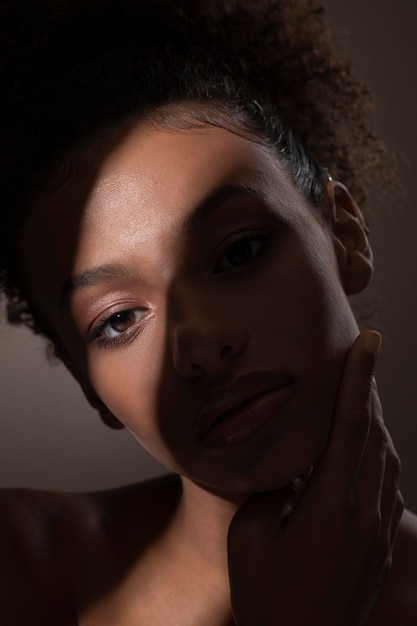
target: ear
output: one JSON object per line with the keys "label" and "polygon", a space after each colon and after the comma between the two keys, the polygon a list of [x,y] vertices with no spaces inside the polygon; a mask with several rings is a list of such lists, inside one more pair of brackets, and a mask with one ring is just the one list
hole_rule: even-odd
{"label": "ear", "polygon": [[63,363],[80,385],[90,405],[99,412],[100,417],[105,424],[112,429],[119,430],[124,428],[124,426],[111,412],[98,396],[92,387],[90,383],[85,381],[84,378],[76,368],[66,354],[57,347],[55,347],[55,354]]}
{"label": "ear", "polygon": [[339,267],[340,274],[344,290],[347,295],[352,295],[360,292],[369,284],[373,273],[373,254],[368,240],[369,230],[365,223],[362,213],[345,186],[338,181],[330,180],[326,186],[326,194],[329,205],[334,246]]}

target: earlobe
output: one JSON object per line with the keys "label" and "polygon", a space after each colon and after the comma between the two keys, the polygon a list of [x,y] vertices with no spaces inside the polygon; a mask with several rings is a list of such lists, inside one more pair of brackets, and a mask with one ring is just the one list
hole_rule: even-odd
{"label": "earlobe", "polygon": [[124,428],[124,424],[117,419],[112,412],[108,409],[106,405],[99,400],[99,405],[95,407],[98,411],[103,422],[109,427],[115,430],[120,430]]}
{"label": "earlobe", "polygon": [[368,239],[369,231],[362,214],[346,187],[337,181],[330,180],[326,187],[326,194],[329,205],[335,251],[338,262],[342,284],[347,295],[352,295],[360,292],[369,284],[373,273],[373,255]]}
{"label": "earlobe", "polygon": [[93,389],[87,384],[82,383],[80,379],[78,380],[90,405],[98,411],[101,419],[107,426],[115,430],[120,430],[124,428],[124,426],[113,414],[102,401],[97,395]]}
{"label": "earlobe", "polygon": [[80,385],[90,405],[99,412],[100,417],[107,426],[115,430],[120,430],[124,428],[124,426],[112,413],[97,395],[89,383],[85,383],[82,376],[67,357],[57,348],[55,348],[55,354],[64,364]]}

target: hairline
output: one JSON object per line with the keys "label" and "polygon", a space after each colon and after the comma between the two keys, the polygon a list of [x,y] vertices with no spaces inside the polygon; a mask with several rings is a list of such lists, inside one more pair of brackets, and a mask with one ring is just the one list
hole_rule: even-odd
{"label": "hairline", "polygon": [[[97,149],[101,154],[110,149],[128,132],[134,127],[143,123],[148,124],[153,128],[166,130],[168,132],[186,132],[213,127],[223,129],[265,148],[279,162],[303,197],[316,208],[320,208],[303,191],[294,179],[285,158],[281,158],[272,139],[267,133],[248,127],[251,120],[250,113],[241,109],[238,104],[217,100],[202,100],[193,99],[168,102],[141,112],[128,114],[110,122],[100,125],[90,133],[85,134],[66,146],[34,179],[34,185],[28,194],[29,198],[34,195],[55,191],[77,180],[77,176],[88,170],[91,165],[88,161],[90,155],[97,156]],[[239,112],[241,124],[233,119],[232,111]],[[209,119],[208,115],[213,113],[217,119]]]}

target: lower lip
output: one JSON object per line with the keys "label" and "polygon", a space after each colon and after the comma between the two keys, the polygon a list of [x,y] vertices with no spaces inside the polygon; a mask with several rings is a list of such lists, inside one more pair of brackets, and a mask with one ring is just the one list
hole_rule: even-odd
{"label": "lower lip", "polygon": [[199,437],[200,441],[205,447],[216,448],[222,448],[232,446],[243,442],[261,429],[277,419],[280,409],[291,393],[292,385],[287,386],[267,392],[256,397],[245,404],[237,410],[223,417],[217,422],[207,431]]}

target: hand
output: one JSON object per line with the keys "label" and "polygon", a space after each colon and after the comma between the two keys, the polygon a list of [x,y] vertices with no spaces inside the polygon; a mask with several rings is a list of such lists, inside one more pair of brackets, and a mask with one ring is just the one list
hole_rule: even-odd
{"label": "hand", "polygon": [[294,497],[294,486],[251,496],[235,515],[230,526],[228,540],[230,589],[235,620],[238,626],[356,626],[364,625],[390,566],[392,549],[403,510],[403,502],[399,489],[400,463],[382,419],[382,413],[374,378],[374,371],[380,340],[378,333],[367,331],[358,336],[349,352],[339,388],[330,438],[326,450],[308,478],[306,487],[292,512],[288,516],[288,504]]}

